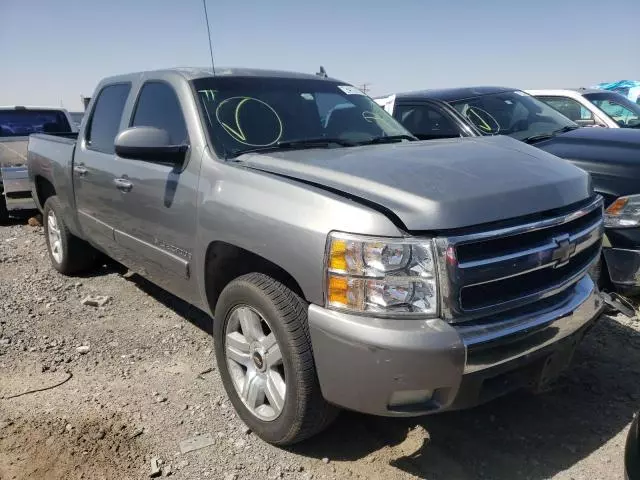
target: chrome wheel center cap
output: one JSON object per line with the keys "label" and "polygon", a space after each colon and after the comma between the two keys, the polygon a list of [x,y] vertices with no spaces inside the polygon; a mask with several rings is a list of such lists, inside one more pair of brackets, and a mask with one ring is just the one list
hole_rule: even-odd
{"label": "chrome wheel center cap", "polygon": [[264,358],[261,352],[257,351],[254,351],[252,355],[252,359],[254,364],[256,368],[259,372],[264,372],[266,369],[266,363]]}

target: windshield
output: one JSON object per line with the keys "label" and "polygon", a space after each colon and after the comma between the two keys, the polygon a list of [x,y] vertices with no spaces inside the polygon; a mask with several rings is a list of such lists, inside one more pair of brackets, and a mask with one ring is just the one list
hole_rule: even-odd
{"label": "windshield", "polygon": [[449,102],[455,109],[469,120],[485,135],[505,134],[520,140],[525,140],[532,137],[552,135],[562,129],[578,128],[578,125],[544,103],[521,91],[511,91]]}
{"label": "windshield", "polygon": [[334,146],[355,144],[374,140],[382,137],[409,136],[411,134],[370,98],[354,87],[321,79],[296,79],[244,77],[213,77],[193,81],[215,151],[224,158],[237,156],[246,151],[274,147],[291,142],[303,149],[305,140],[319,142],[325,139],[338,141]]}
{"label": "windshield", "polygon": [[629,128],[636,128],[640,127],[640,106],[627,98],[617,93],[609,92],[601,92],[596,93],[588,93],[583,95],[622,127]]}
{"label": "windshield", "polygon": [[33,133],[71,133],[71,128],[64,112],[57,110],[16,110],[12,109],[10,110],[0,110],[0,137],[10,137],[27,136]]}

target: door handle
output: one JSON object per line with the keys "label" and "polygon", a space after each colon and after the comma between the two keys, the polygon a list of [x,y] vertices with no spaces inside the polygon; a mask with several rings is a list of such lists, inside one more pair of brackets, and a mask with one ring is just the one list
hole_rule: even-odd
{"label": "door handle", "polygon": [[131,191],[133,187],[133,185],[128,179],[124,178],[117,178],[113,180],[115,185],[120,191],[127,192]]}
{"label": "door handle", "polygon": [[88,169],[83,166],[85,165],[81,164],[78,164],[74,166],[74,172],[80,176],[86,176],[87,172],[88,174]]}

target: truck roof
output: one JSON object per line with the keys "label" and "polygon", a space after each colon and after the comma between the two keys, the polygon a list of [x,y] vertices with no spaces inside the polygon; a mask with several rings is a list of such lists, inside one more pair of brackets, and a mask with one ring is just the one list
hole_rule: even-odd
{"label": "truck roof", "polygon": [[[217,67],[215,70],[215,76],[226,77],[232,76],[241,77],[263,77],[289,79],[305,79],[314,80],[323,79],[337,82],[338,80],[330,78],[321,77],[317,75],[286,71],[259,69],[231,67]],[[152,75],[157,78],[176,76],[177,75],[189,81],[214,76],[214,72],[211,68],[185,67],[175,68],[137,72],[105,78],[102,83],[111,83],[115,81],[122,81],[129,80],[144,75]]]}

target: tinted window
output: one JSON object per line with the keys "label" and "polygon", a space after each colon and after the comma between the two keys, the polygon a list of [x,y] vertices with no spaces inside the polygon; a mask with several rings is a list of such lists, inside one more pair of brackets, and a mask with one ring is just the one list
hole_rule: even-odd
{"label": "tinted window", "polygon": [[188,138],[186,126],[182,111],[177,97],[172,87],[165,83],[151,82],[143,86],[139,95],[133,119],[132,126],[146,126],[159,128],[168,131],[172,144],[177,145],[188,143]]}
{"label": "tinted window", "polygon": [[422,140],[441,138],[459,137],[460,133],[458,129],[449,117],[437,107],[429,105],[398,105],[395,109],[394,115],[397,120],[413,134],[418,138]]}
{"label": "tinted window", "polygon": [[588,120],[592,120],[593,116],[591,112],[577,101],[568,97],[553,96],[551,97],[538,96],[536,97],[549,105],[573,121]]}
{"label": "tinted window", "polygon": [[585,94],[584,96],[604,112],[622,127],[633,127],[637,128],[640,124],[640,106],[628,99],[616,93],[608,92]]}
{"label": "tinted window", "polygon": [[94,108],[89,129],[86,136],[87,141],[92,149],[105,153],[114,153],[114,144],[115,138],[118,132],[123,111],[130,89],[130,84],[117,84],[107,86],[100,92]]}
{"label": "tinted window", "polygon": [[484,95],[479,97],[453,101],[449,103],[479,129],[482,134],[489,135],[502,134],[511,136],[519,140],[530,141],[541,136],[552,136],[562,131],[578,128],[576,124],[545,103],[520,91],[508,91],[500,93]]}
{"label": "tinted window", "polygon": [[57,110],[12,110],[0,110],[0,137],[8,137],[27,136],[33,133],[71,133],[71,128],[64,112]]}

